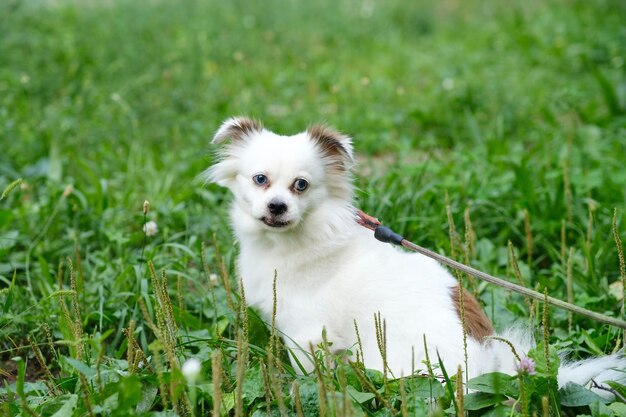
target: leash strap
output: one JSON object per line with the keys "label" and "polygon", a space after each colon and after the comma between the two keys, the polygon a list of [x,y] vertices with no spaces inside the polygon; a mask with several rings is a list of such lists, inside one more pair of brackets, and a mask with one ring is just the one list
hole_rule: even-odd
{"label": "leash strap", "polygon": [[374,231],[375,238],[385,243],[390,243],[407,248],[407,249],[421,254],[436,260],[442,264],[475,277],[506,289],[541,301],[545,301],[552,305],[590,318],[596,321],[609,324],[626,330],[626,321],[604,315],[566,302],[527,288],[493,276],[451,259],[432,251],[417,245],[409,241],[382,224],[378,219],[369,215],[358,209],[356,211],[356,219],[357,223],[370,230]]}

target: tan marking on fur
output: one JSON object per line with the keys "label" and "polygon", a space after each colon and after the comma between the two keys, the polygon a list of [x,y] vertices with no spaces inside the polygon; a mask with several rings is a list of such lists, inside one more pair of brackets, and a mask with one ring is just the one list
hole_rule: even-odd
{"label": "tan marking on fur", "polygon": [[336,169],[340,171],[346,171],[346,161],[350,159],[348,152],[341,142],[346,136],[324,125],[314,125],[307,128],[307,132],[311,138],[315,141],[324,155],[329,158],[330,163],[328,164],[329,168]]}
{"label": "tan marking on fur", "polygon": [[[463,289],[463,296],[465,315],[465,326],[467,334],[478,341],[482,341],[482,339],[493,334],[494,332],[492,325],[490,321],[484,312],[479,303],[474,296],[465,289]],[[451,294],[455,309],[460,319],[461,317],[459,289],[458,285],[451,288],[452,293]]]}
{"label": "tan marking on fur", "polygon": [[225,138],[230,138],[234,141],[240,140],[244,138],[252,133],[257,132],[261,132],[264,128],[261,122],[256,120],[245,117],[238,117],[235,123],[232,124],[221,136]]}
{"label": "tan marking on fur", "polygon": [[246,118],[242,118],[240,119],[239,120],[239,128],[242,132],[247,134],[255,131],[259,131],[263,130],[263,126],[261,122],[257,120],[253,119]]}

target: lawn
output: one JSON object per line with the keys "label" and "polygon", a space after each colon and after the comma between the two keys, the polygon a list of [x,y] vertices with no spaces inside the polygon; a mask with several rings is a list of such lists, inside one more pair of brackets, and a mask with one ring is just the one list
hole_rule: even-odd
{"label": "lawn", "polygon": [[[357,155],[358,206],[417,243],[489,273],[607,315],[624,318],[623,242],[626,234],[626,4],[621,0],[567,0],[490,2],[452,0],[408,2],[341,1],[136,1],[9,0],[0,2],[0,193],[0,306],[0,415],[84,416],[251,415],[451,416],[466,413],[472,416],[559,415],[626,416],[626,386],[613,384],[617,397],[607,403],[580,386],[557,391],[554,376],[555,351],[567,351],[571,359],[608,354],[624,346],[624,331],[464,277],[465,285],[478,296],[498,330],[517,322],[535,329],[537,373],[483,378],[461,387],[453,369],[442,383],[428,375],[392,380],[357,363],[345,364],[320,346],[315,374],[296,376],[270,323],[264,323],[239,294],[235,260],[237,245],[229,231],[227,191],[197,178],[214,158],[209,141],[223,119],[241,113],[261,119],[270,130],[291,135],[321,120],[353,136]],[[157,223],[158,233],[148,237],[141,228],[148,220]],[[199,375],[189,377],[190,358],[200,362]]]}

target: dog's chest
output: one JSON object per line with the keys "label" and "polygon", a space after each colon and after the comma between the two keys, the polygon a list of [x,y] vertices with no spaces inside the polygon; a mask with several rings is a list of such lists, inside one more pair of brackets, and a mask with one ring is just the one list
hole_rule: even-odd
{"label": "dog's chest", "polygon": [[325,305],[333,291],[333,278],[340,267],[330,258],[312,260],[305,256],[296,255],[281,257],[247,251],[242,249],[239,259],[239,268],[247,298],[249,304],[260,309],[267,318],[271,317],[274,306],[274,299],[276,298],[278,320],[287,316],[291,322],[297,317],[304,319],[308,317],[323,317],[325,312]]}

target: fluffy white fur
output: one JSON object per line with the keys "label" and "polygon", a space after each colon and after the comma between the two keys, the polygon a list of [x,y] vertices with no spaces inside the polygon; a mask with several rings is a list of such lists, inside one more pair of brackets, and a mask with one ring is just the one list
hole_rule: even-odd
{"label": "fluffy white fur", "polygon": [[[356,349],[357,341],[354,322],[358,324],[363,347],[363,356],[366,367],[384,370],[375,334],[374,315],[379,312],[386,323],[388,371],[397,376],[410,374],[413,366],[423,370],[425,357],[423,338],[425,334],[431,360],[436,361],[437,350],[449,372],[455,372],[458,365],[464,364],[463,336],[460,321],[451,298],[451,290],[458,282],[434,260],[418,254],[408,253],[374,239],[372,232],[355,223],[352,183],[349,172],[352,161],[351,139],[334,132],[339,152],[329,152],[307,132],[289,136],[281,136],[259,127],[250,128],[250,121],[241,117],[226,120],[217,133],[214,142],[232,140],[221,149],[219,162],[206,171],[209,180],[229,188],[234,196],[231,210],[232,226],[240,245],[239,268],[249,304],[257,307],[269,320],[273,305],[272,287],[275,272],[277,276],[277,310],[276,323],[292,352],[309,371],[313,367],[308,352],[310,343],[319,344],[323,327],[335,350]],[[496,370],[515,373],[515,360],[508,345],[494,340],[485,342],[467,338],[468,370],[470,377]],[[626,369],[626,360],[616,355],[563,366],[560,372],[559,384],[571,381],[583,384],[596,377],[623,379],[619,371],[606,371],[612,368]],[[527,332],[511,330],[500,335],[512,341],[521,356],[533,345]],[[274,217],[268,210],[269,201],[280,201],[287,205],[286,212]],[[310,184],[303,193],[293,191],[294,180],[303,178]],[[260,173],[267,177],[269,183],[259,186],[252,178]],[[267,217],[280,219],[281,228],[266,224]]]}

